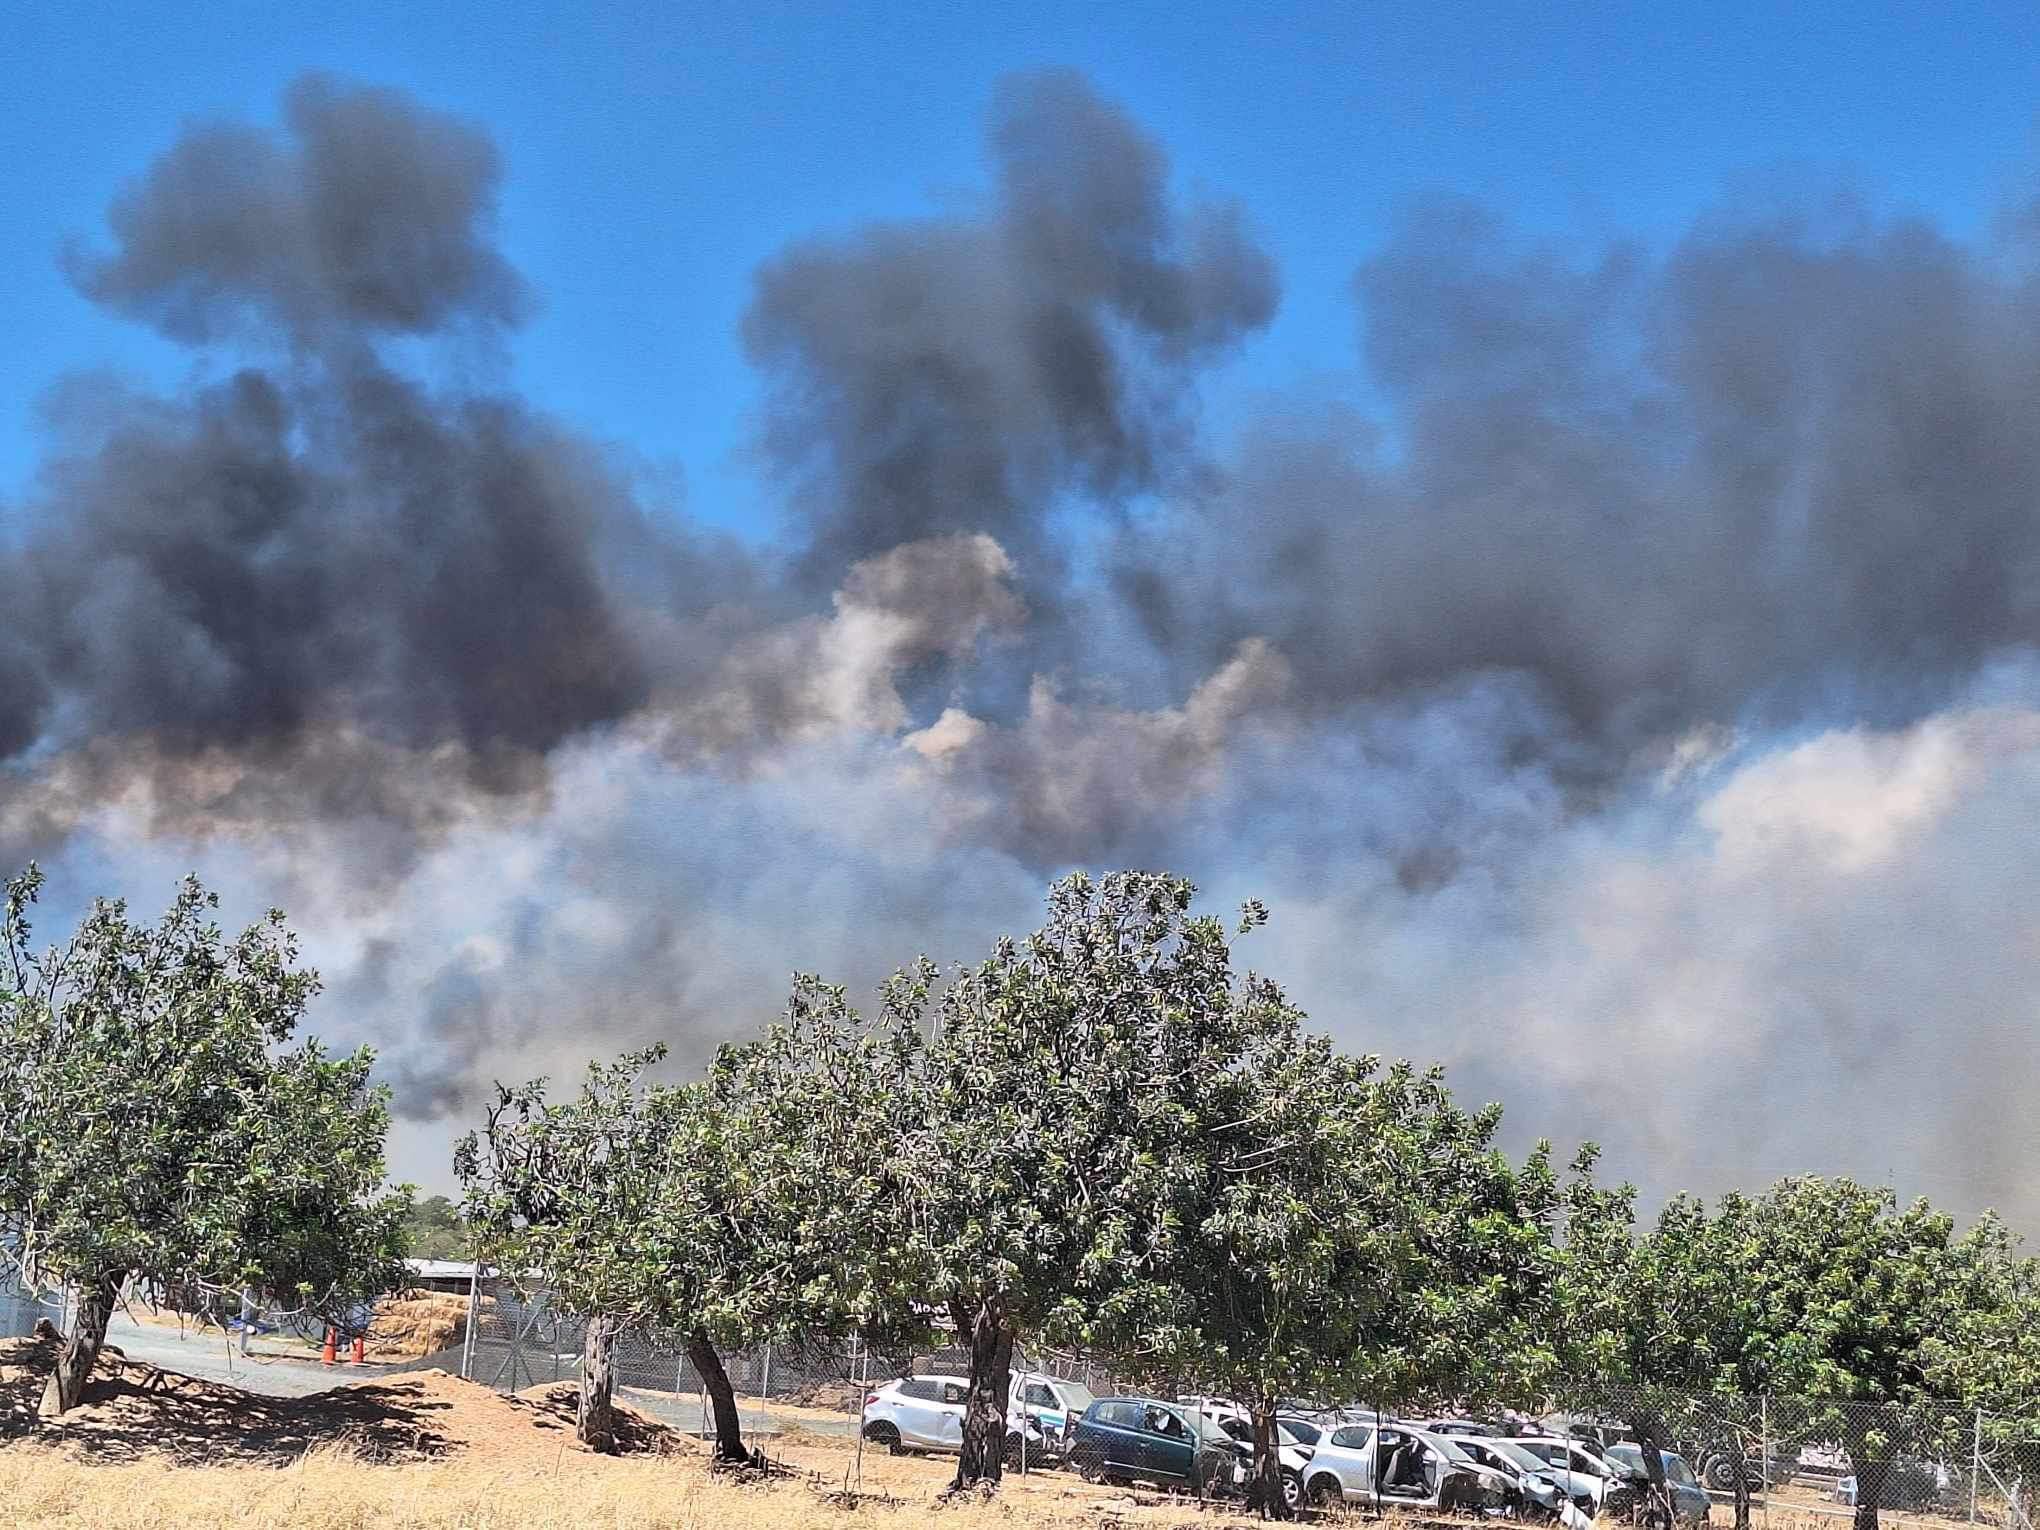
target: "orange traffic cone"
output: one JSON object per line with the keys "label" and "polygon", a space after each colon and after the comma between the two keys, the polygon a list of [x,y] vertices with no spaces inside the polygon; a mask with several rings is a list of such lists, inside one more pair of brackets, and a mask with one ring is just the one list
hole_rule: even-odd
{"label": "orange traffic cone", "polygon": [[365,1336],[357,1335],[353,1342],[353,1348],[352,1359],[355,1364],[365,1364]]}
{"label": "orange traffic cone", "polygon": [[325,1328],[325,1333],[322,1357],[322,1363],[328,1366],[335,1364],[337,1357],[337,1334],[335,1328],[329,1325]]}

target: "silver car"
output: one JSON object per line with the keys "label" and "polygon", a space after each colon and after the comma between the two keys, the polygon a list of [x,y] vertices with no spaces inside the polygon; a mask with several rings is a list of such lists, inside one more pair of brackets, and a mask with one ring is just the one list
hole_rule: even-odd
{"label": "silver car", "polygon": [[1398,1423],[1380,1425],[1348,1424],[1334,1428],[1319,1442],[1306,1468],[1305,1494],[1314,1504],[1369,1503],[1438,1510],[1498,1511],[1520,1499],[1519,1489],[1507,1474],[1474,1461],[1452,1438]]}

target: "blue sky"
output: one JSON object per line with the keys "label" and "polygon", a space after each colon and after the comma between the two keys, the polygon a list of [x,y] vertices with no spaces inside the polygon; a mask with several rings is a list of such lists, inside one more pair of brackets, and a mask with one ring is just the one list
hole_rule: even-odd
{"label": "blue sky", "polygon": [[755,386],[737,332],[755,265],[792,239],[967,201],[981,188],[980,128],[992,81],[1011,69],[1060,63],[1083,69],[1170,150],[1181,185],[1237,198],[1281,267],[1285,296],[1279,319],[1209,384],[1206,417],[1222,433],[1263,390],[1330,383],[1362,397],[1347,281],[1403,204],[1436,191],[1477,195],[1524,228],[1662,240],[1751,179],[1841,181],[1881,208],[1922,211],[1956,232],[1974,232],[2031,188],[2040,61],[2026,7],[1369,5],[875,6],[224,4],[193,9],[118,1],[95,8],[14,7],[7,26],[0,289],[8,294],[10,364],[0,376],[0,502],[24,492],[37,457],[36,399],[63,372],[107,365],[170,383],[190,364],[184,353],[86,305],[57,270],[59,241],[99,231],[108,198],[194,117],[273,118],[280,88],[307,68],[400,87],[484,124],[505,154],[504,244],[541,299],[512,356],[518,387],[539,404],[686,475],[694,513],[744,530],[764,530],[770,502],[743,456]]}

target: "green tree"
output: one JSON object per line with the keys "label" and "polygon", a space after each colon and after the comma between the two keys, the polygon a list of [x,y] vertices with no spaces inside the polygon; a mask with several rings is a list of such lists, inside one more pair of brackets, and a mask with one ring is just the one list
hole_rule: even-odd
{"label": "green tree", "polygon": [[1635,1189],[1627,1184],[1604,1188],[1594,1181],[1595,1151],[1589,1146],[1577,1161],[1569,1192],[1562,1331],[1567,1337],[1564,1374],[1575,1402],[1621,1415],[1641,1444],[1653,1516],[1669,1523],[1671,1509],[1661,1453],[1674,1439],[1699,1438],[1734,1454],[1737,1527],[1748,1525],[1749,1497],[1742,1467],[1746,1444],[1734,1418],[1724,1419],[1702,1401],[1708,1394],[1737,1396],[1806,1382],[1773,1340],[1753,1271],[1754,1249],[1751,1205],[1739,1195],[1724,1197],[1713,1217],[1695,1197],[1675,1196],[1646,1231],[1636,1232]]}
{"label": "green tree", "polygon": [[885,1347],[928,1333],[913,1300],[927,1288],[909,1220],[910,1188],[900,1173],[921,1043],[917,1022],[934,972],[925,966],[898,975],[883,989],[881,1014],[868,1022],[849,1005],[844,989],[797,975],[786,1012],[758,1041],[721,1050],[691,1110],[680,1113],[669,1153],[668,1220],[694,1231],[690,1259],[671,1272],[671,1311],[692,1316],[681,1334],[713,1403],[720,1453],[727,1460],[743,1456],[740,1418],[717,1346],[808,1343],[855,1334]]}
{"label": "green tree", "polygon": [[464,1190],[464,1210],[482,1255],[535,1296],[539,1291],[585,1321],[576,1436],[592,1450],[615,1448],[614,1359],[616,1340],[624,1331],[674,1325],[672,1268],[691,1258],[693,1227],[676,1210],[668,1168],[673,1141],[690,1133],[688,1091],[644,1084],[643,1072],[664,1057],[664,1047],[652,1047],[608,1065],[591,1064],[578,1097],[561,1104],[547,1101],[545,1080],[499,1090],[479,1133],[470,1133],[455,1148],[455,1170]]}
{"label": "green tree", "polygon": [[1804,1381],[1804,1390],[1830,1402],[1857,1479],[1856,1530],[1875,1530],[1888,1474],[1900,1446],[1932,1451],[1958,1449],[1966,1410],[2000,1400],[2011,1388],[2029,1388],[2036,1376],[2005,1343],[2030,1311],[2021,1297],[2026,1277],[2004,1225],[1991,1214],[1959,1233],[1952,1217],[1921,1200],[1901,1208],[1891,1189],[1811,1176],[1787,1178],[1747,1205],[1751,1231],[1745,1274],[1763,1324],[1758,1341],[1774,1367]]}
{"label": "green tree", "polygon": [[463,1261],[472,1258],[472,1237],[455,1202],[445,1195],[432,1195],[416,1203],[405,1223],[404,1230],[410,1257],[426,1260]]}
{"label": "green tree", "polygon": [[1254,1018],[1236,1001],[1225,932],[1219,921],[1188,912],[1195,889],[1180,877],[1123,871],[1095,881],[1079,873],[1053,885],[1045,926],[1024,941],[1002,940],[987,961],[958,975],[942,998],[939,1029],[927,1046],[905,1149],[927,1279],[970,1352],[968,1401],[955,1487],[1000,1479],[1012,1351],[1019,1337],[1099,1346],[1167,1300],[1169,1263],[1182,1236],[1182,1176],[1195,1173],[1198,1141],[1214,1123],[1208,1082],[1237,1068]]}
{"label": "green tree", "polygon": [[1438,1072],[1339,1055],[1325,1037],[1306,1034],[1272,985],[1250,979],[1245,1003],[1268,1017],[1248,1066],[1214,1088],[1232,1114],[1205,1137],[1195,1232],[1182,1243],[1179,1288],[1167,1309],[1186,1319],[1147,1333],[1144,1347],[1246,1404],[1255,1422],[1255,1500],[1265,1515],[1286,1518],[1307,1484],[1282,1481],[1275,1416],[1279,1397],[1298,1393],[1358,1397],[1383,1407],[1446,1393],[1466,1402],[1520,1395],[1549,1365],[1535,1321],[1554,1282],[1557,1262],[1547,1227],[1557,1191],[1540,1149],[1520,1170],[1492,1145],[1500,1111],[1468,1112],[1453,1104]]}
{"label": "green tree", "polygon": [[287,1048],[318,985],[316,974],[297,965],[297,941],[276,911],[229,943],[210,916],[218,900],[189,878],[156,925],[130,922],[122,902],[97,901],[68,942],[36,955],[28,917],[43,880],[36,867],[8,882],[0,919],[0,1223],[15,1236],[24,1271],[35,1285],[76,1287],[76,1314],[42,1405],[57,1414],[79,1402],[126,1281],[236,1295],[248,1287],[268,1291],[279,1304],[336,1321],[404,1280],[402,1229],[410,1195],[386,1187],[384,1149],[389,1117],[386,1092],[370,1084],[371,1052],[331,1058],[311,1039]]}

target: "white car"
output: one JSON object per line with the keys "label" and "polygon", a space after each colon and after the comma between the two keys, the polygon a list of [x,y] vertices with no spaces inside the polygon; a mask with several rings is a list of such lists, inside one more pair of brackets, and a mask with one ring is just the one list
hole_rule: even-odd
{"label": "white car", "polygon": [[[1282,1477],[1282,1489],[1286,1504],[1293,1510],[1303,1502],[1304,1475],[1314,1452],[1314,1447],[1278,1417],[1276,1421],[1277,1455]],[[1251,1448],[1254,1443],[1254,1429],[1251,1416],[1243,1410],[1207,1402],[1200,1414],[1207,1433],[1220,1433]]]}
{"label": "white car", "polygon": [[1510,1436],[1507,1442],[1544,1463],[1554,1478],[1561,1482],[1573,1503],[1591,1516],[1599,1514],[1612,1486],[1626,1481],[1623,1473],[1589,1445],[1579,1439],[1554,1435]]}
{"label": "white car", "polygon": [[[866,1440],[895,1451],[960,1452],[968,1382],[964,1376],[932,1374],[901,1377],[868,1393],[863,1412],[862,1432]],[[1028,1462],[1062,1457],[1070,1431],[1093,1399],[1083,1385],[1031,1374],[1014,1374],[1008,1403],[1006,1457],[1010,1464],[1020,1465],[1023,1443]],[[1026,1420],[1024,1437],[1019,1421]]]}
{"label": "white car", "polygon": [[1398,1422],[1380,1425],[1346,1424],[1333,1429],[1314,1450],[1305,1473],[1305,1492],[1310,1501],[1321,1506],[1372,1502],[1438,1510],[1500,1511],[1520,1496],[1515,1481],[1507,1474],[1474,1461],[1453,1439]]}
{"label": "white car", "polygon": [[1453,1435],[1453,1443],[1480,1464],[1513,1476],[1527,1504],[1533,1504],[1558,1520],[1565,1530],[1589,1530],[1593,1519],[1574,1502],[1568,1489],[1567,1475],[1507,1437],[1473,1437]]}

